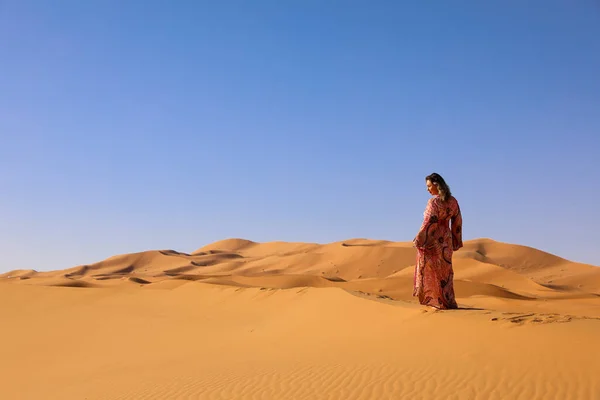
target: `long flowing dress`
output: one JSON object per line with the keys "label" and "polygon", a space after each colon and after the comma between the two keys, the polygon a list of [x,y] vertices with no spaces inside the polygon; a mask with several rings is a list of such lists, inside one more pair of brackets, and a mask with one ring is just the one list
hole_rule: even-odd
{"label": "long flowing dress", "polygon": [[418,297],[420,304],[434,307],[440,309],[454,309],[458,308],[455,297],[453,281],[454,275],[452,263],[453,252],[463,247],[462,236],[462,217],[458,201],[452,196],[444,202],[437,196],[433,196],[428,202],[424,214],[424,219],[421,227],[413,242],[417,250],[417,262],[414,274],[413,296]]}

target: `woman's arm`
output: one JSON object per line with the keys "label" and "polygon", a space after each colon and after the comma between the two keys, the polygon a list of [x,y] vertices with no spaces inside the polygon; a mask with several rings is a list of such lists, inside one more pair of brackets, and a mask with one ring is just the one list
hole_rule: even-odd
{"label": "woman's arm", "polygon": [[434,239],[433,230],[434,232],[438,221],[437,213],[437,209],[434,202],[434,198],[431,198],[428,202],[425,211],[424,215],[424,219],[420,229],[413,241],[415,247],[419,248],[424,249],[432,247]]}
{"label": "woman's arm", "polygon": [[451,226],[452,240],[453,250],[456,251],[463,247],[462,234],[462,226],[463,224],[462,217],[459,205],[457,204],[457,213],[452,217],[451,222]]}

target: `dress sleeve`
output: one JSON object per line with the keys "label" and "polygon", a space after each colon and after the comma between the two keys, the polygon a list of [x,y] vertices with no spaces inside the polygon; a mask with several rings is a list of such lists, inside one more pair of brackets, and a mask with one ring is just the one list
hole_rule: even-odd
{"label": "dress sleeve", "polygon": [[457,212],[451,219],[451,224],[452,242],[453,250],[456,251],[463,247],[462,234],[462,226],[463,224],[462,217],[459,205],[457,204]]}
{"label": "dress sleeve", "polygon": [[413,241],[415,247],[419,248],[424,249],[432,247],[434,241],[434,237],[433,232],[438,221],[437,208],[434,202],[434,198],[431,198],[428,202],[424,214],[424,219],[420,229]]}

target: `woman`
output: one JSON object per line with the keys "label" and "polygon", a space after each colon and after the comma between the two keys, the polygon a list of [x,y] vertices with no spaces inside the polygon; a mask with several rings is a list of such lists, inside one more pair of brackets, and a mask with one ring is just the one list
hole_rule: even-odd
{"label": "woman", "polygon": [[424,214],[424,219],[421,227],[413,242],[417,250],[417,263],[415,268],[413,296],[417,296],[421,304],[441,309],[458,309],[454,294],[452,259],[453,252],[463,247],[462,238],[462,217],[458,202],[452,195],[449,187],[439,174],[434,173],[426,177],[427,190],[433,197],[429,199]]}

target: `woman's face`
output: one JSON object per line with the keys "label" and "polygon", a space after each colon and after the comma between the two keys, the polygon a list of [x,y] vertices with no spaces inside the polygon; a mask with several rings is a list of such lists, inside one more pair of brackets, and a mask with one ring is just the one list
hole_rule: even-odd
{"label": "woman's face", "polygon": [[439,191],[436,185],[434,184],[429,180],[426,181],[427,191],[432,195],[438,195],[439,193]]}

